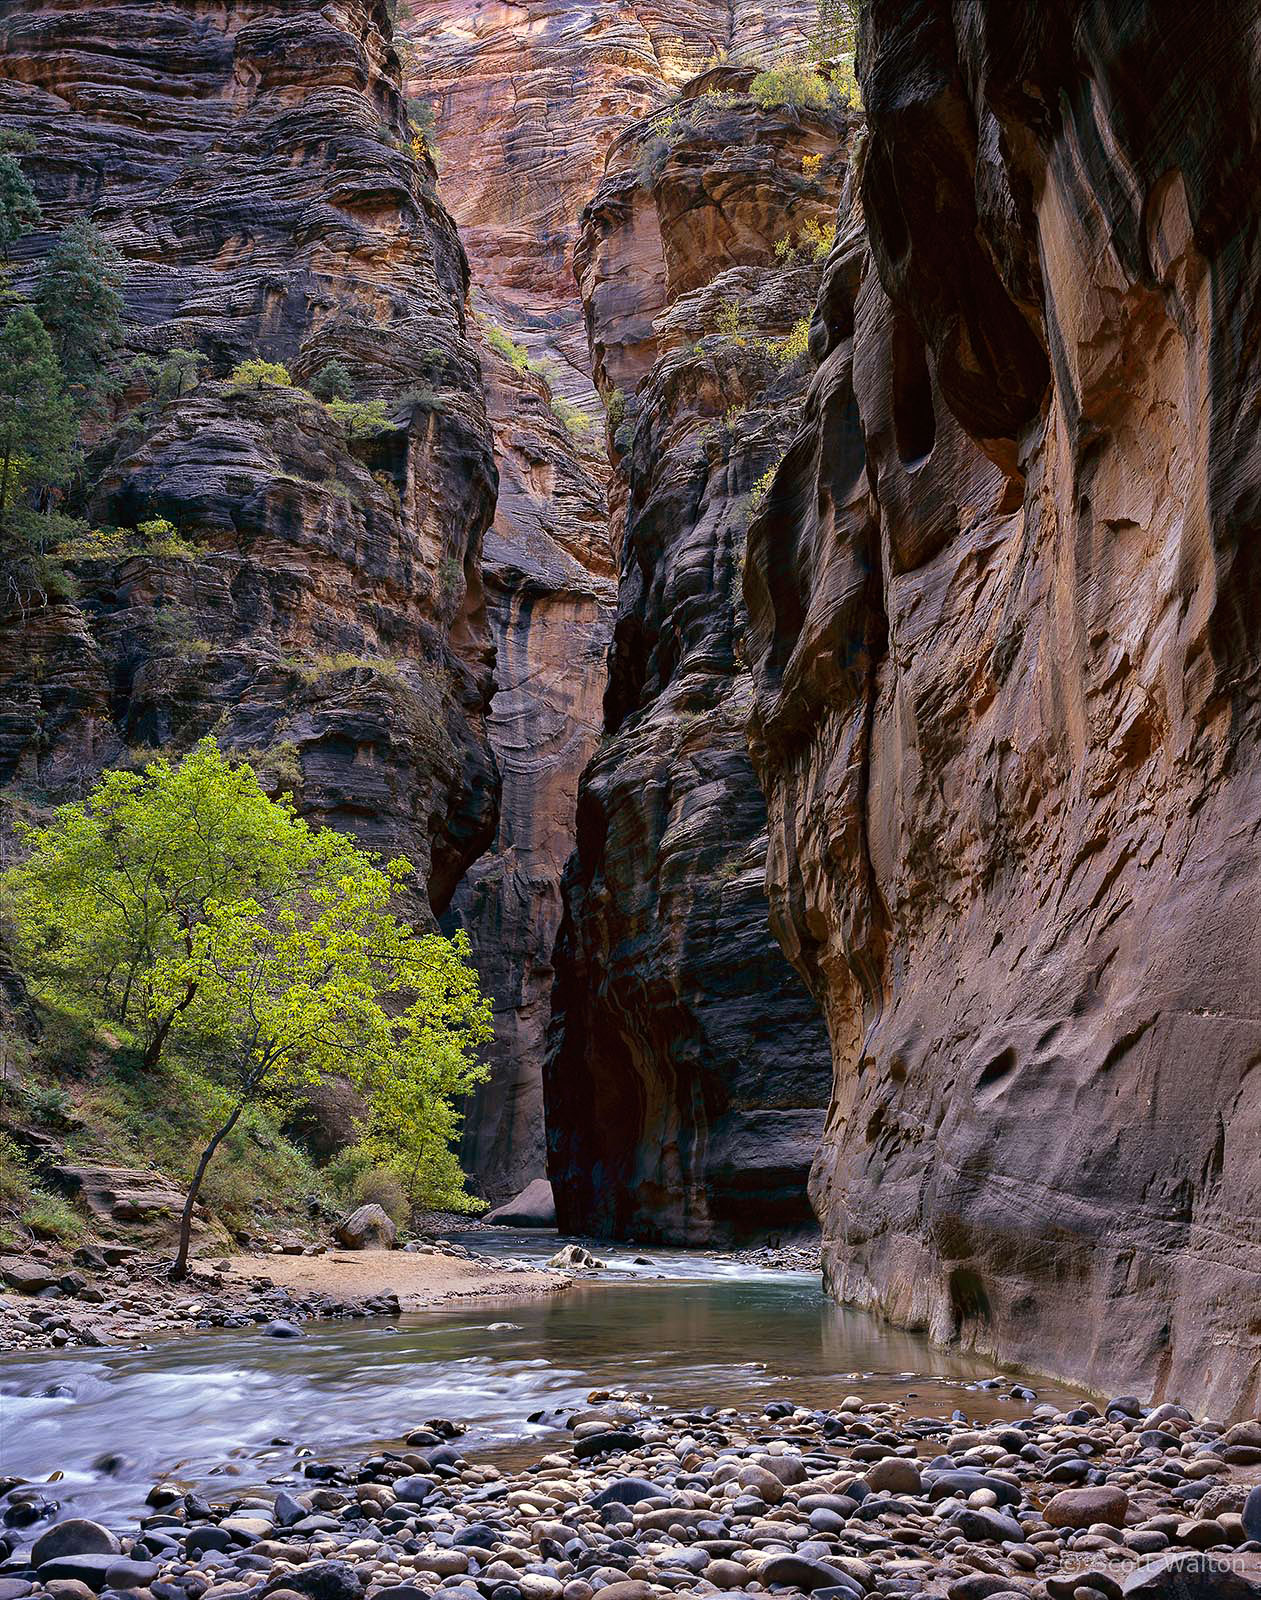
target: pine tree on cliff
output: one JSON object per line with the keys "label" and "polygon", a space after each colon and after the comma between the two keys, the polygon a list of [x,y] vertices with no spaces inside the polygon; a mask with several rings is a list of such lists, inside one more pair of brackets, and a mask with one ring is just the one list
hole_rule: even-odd
{"label": "pine tree on cliff", "polygon": [[0,513],[9,532],[22,520],[23,500],[65,482],[72,471],[77,433],[76,418],[47,330],[31,308],[22,306],[12,311],[0,329]]}
{"label": "pine tree on cliff", "polygon": [[85,411],[100,399],[107,385],[109,366],[121,347],[123,331],[123,299],[121,290],[125,275],[123,258],[90,222],[82,218],[65,230],[43,264],[36,294],[36,310],[47,329],[65,377],[81,409]]}

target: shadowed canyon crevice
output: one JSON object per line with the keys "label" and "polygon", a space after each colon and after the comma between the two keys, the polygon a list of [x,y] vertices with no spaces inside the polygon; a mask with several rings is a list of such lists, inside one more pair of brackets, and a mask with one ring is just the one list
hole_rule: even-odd
{"label": "shadowed canyon crevice", "polygon": [[[481,1192],[500,1201],[545,1172],[542,1058],[553,987],[552,953],[561,919],[561,876],[575,840],[578,780],[602,731],[607,652],[613,628],[621,516],[607,507],[603,409],[592,384],[588,326],[573,260],[581,211],[595,189],[608,152],[642,113],[667,104],[699,69],[726,55],[765,60],[802,43],[815,18],[813,3],[787,3],[735,18],[726,4],[696,3],[669,11],[652,5],[492,7],[404,2],[397,19],[408,90],[437,143],[441,190],[468,248],[500,487],[494,522],[484,545],[484,578],[498,667],[489,733],[504,780],[499,834],[454,897],[449,920],[466,927],[497,1010],[491,1081],[476,1094],[467,1115],[463,1154]],[[589,1042],[601,1086],[623,1071],[598,1030]],[[591,1115],[580,1088],[555,1100],[557,1126]],[[603,1220],[605,1203],[586,1195],[572,1224],[588,1230]],[[765,258],[778,219],[770,193],[755,252]],[[682,261],[692,249],[689,217],[676,218],[673,252]],[[813,1126],[796,1125],[773,1135],[782,1162],[785,1141],[813,1139]],[[630,281],[644,263],[629,257],[616,268]],[[659,1130],[643,1124],[626,1135],[651,1143]],[[791,1163],[799,1196],[808,1154]],[[639,866],[649,893],[654,867],[646,859]],[[785,1097],[767,1084],[768,1105]]]}

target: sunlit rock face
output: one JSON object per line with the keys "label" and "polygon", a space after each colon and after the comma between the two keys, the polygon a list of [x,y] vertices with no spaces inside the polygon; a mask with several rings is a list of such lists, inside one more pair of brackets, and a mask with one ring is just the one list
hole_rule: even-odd
{"label": "sunlit rock face", "polygon": [[[0,645],[0,778],[46,794],[73,791],[102,766],[141,757],[154,746],[179,750],[207,731],[253,758],[274,790],[291,789],[302,809],[416,864],[419,914],[440,909],[495,830],[498,779],[485,728],[492,660],[480,580],[481,540],[494,508],[494,467],[478,362],[465,327],[466,260],[427,164],[411,153],[386,9],[378,0],[219,6],[184,0],[163,5],[10,7],[0,25],[0,120],[35,137],[25,162],[43,204],[46,229],[21,242],[19,282],[65,222],[86,213],[127,258],[128,345],[151,356],[182,346],[203,352],[205,379],[189,394],[137,410],[145,385],[134,385],[87,463],[93,524],[127,525],[162,517],[175,526],[181,551],[81,562],[77,596],[7,596]],[[235,391],[223,381],[236,363],[255,356],[286,365],[299,385],[336,357],[350,371],[358,398],[383,400],[390,426],[376,438],[357,442],[310,396],[277,388]]]}
{"label": "sunlit rock face", "polygon": [[[455,896],[450,919],[468,928],[497,1014],[491,1079],[469,1103],[463,1152],[478,1188],[495,1201],[514,1194],[545,1170],[542,1058],[553,980],[552,953],[560,919],[560,878],[573,844],[578,777],[597,746],[615,604],[615,548],[605,495],[608,465],[573,254],[581,210],[596,188],[608,149],[643,112],[660,104],[699,68],[733,51],[767,55],[801,43],[815,16],[812,0],[733,18],[725,2],[675,7],[616,4],[471,5],[402,0],[396,22],[412,111],[431,128],[440,167],[439,192],[455,217],[469,255],[501,490],[484,562],[488,616],[498,658],[490,734],[505,784],[498,837]],[[568,429],[548,405],[553,396],[580,409]],[[540,370],[525,370],[502,350],[505,336]]]}
{"label": "sunlit rock face", "polygon": [[577,257],[597,376],[608,401],[615,474],[610,497],[622,560],[603,740],[579,787],[577,845],[567,876],[547,1085],[549,1164],[561,1227],[694,1243],[755,1237],[809,1223],[806,1177],[821,1134],[831,1069],[820,1012],[771,938],[765,894],[766,812],[744,741],[753,685],[744,662],[740,573],[754,490],[792,438],[809,369],[803,334],[822,270],[808,247],[790,260],[776,247],[818,227],[827,241],[846,164],[846,118],[763,110],[748,94],[751,71],[721,67],[692,82],[667,124],[651,118],[629,131],[611,152],[605,177],[585,213]]}
{"label": "sunlit rock face", "polygon": [[814,1184],[831,1290],[909,1325],[1095,1384],[1167,1393],[1216,1413],[1257,1411],[1261,981],[1253,938],[1261,892],[1254,823],[1261,794],[1258,752],[1257,340],[1254,6],[1213,14],[1199,7],[871,0],[860,62],[870,133],[860,190],[846,196],[810,339],[818,366],[797,435],[750,532],[745,582],[755,694],[750,737],[770,816],[769,894],[776,933],[828,1016],[836,1083]]}

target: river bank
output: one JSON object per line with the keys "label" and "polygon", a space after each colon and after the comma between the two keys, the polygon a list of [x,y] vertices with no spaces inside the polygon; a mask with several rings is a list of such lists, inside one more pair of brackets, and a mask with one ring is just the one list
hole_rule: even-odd
{"label": "river bank", "polygon": [[463,1245],[445,1241],[398,1250],[319,1250],[311,1253],[231,1255],[211,1261],[193,1260],[187,1279],[173,1284],[167,1274],[170,1252],[106,1246],[80,1249],[72,1262],[30,1255],[0,1262],[25,1291],[0,1293],[0,1350],[78,1347],[98,1348],[196,1329],[263,1327],[279,1337],[294,1337],[307,1322],[402,1314],[452,1303],[561,1292],[572,1280],[568,1274],[542,1265],[484,1255]]}
{"label": "river bank", "polygon": [[1025,1401],[1006,1421],[973,1424],[964,1411],[928,1416],[915,1406],[852,1396],[826,1411],[783,1400],[753,1413],[711,1406],[673,1412],[636,1393],[597,1391],[566,1420],[566,1443],[511,1471],[463,1450],[459,1424],[437,1419],[408,1433],[405,1445],[346,1466],[310,1461],[304,1487],[277,1492],[188,1494],[177,1481],[155,1485],[142,1526],[122,1539],[87,1521],[55,1526],[9,1561],[0,1582],[3,1600],[46,1593],[73,1600],[107,1589],[171,1600],[425,1600],[663,1600],[673,1594],[812,1593],[820,1600],[865,1600],[865,1596],[947,1597],[951,1600],[1244,1600],[1261,1592],[1261,1423],[1224,1427],[1171,1405],[1148,1409],[1131,1396],[1069,1409]]}

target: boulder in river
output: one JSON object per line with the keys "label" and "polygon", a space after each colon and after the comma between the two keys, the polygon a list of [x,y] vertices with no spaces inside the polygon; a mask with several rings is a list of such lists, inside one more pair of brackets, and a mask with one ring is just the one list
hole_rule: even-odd
{"label": "boulder in river", "polygon": [[514,1197],[486,1214],[485,1221],[499,1225],[529,1228],[551,1228],[556,1226],[556,1210],[551,1183],[545,1178],[536,1178]]}
{"label": "boulder in river", "polygon": [[347,1248],[355,1250],[376,1249],[391,1249],[395,1243],[396,1231],[395,1225],[381,1206],[371,1203],[358,1207],[338,1223],[335,1233],[338,1242]]}
{"label": "boulder in river", "polygon": [[557,1251],[548,1261],[549,1267],[570,1269],[575,1268],[600,1269],[606,1264],[583,1247],[576,1244],[569,1244]]}
{"label": "boulder in river", "polygon": [[99,1523],[85,1518],[70,1518],[49,1528],[35,1543],[31,1555],[32,1565],[36,1567],[57,1559],[90,1554],[118,1555],[121,1551],[120,1541],[112,1532]]}

